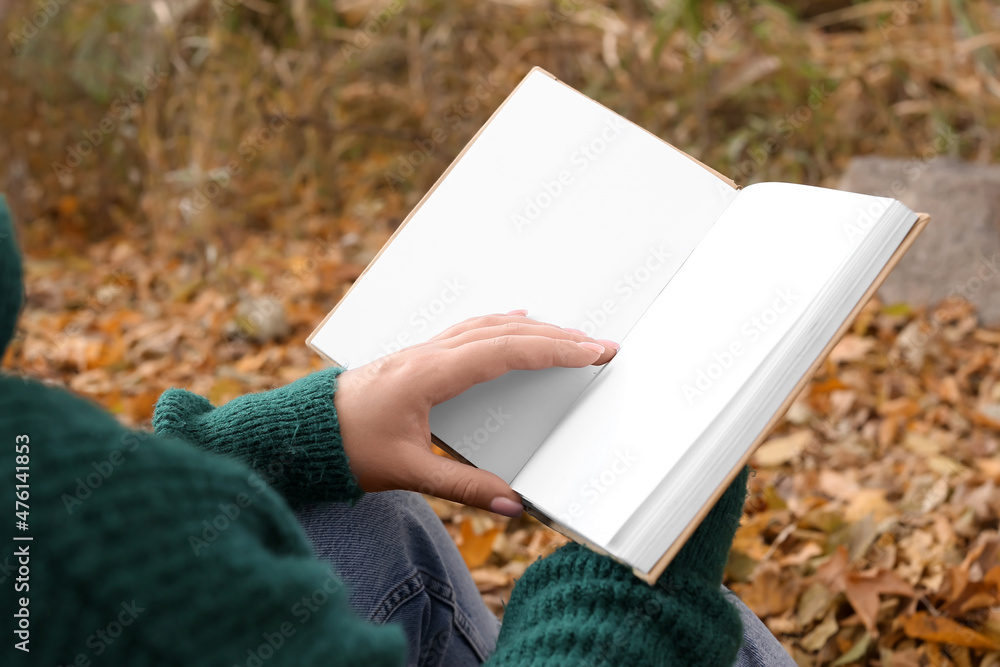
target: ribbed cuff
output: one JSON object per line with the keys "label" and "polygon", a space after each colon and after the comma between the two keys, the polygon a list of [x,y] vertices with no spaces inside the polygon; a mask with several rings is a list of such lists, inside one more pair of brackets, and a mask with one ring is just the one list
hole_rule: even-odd
{"label": "ribbed cuff", "polygon": [[211,452],[239,459],[253,469],[263,480],[281,493],[292,506],[311,502],[330,501],[355,502],[364,494],[350,470],[348,458],[343,449],[339,425],[333,398],[337,387],[337,377],[344,369],[338,367],[317,372],[276,390],[241,396],[220,407],[214,407],[204,397],[179,389],[170,389],[161,396],[154,412],[153,427],[158,434],[183,439]]}
{"label": "ribbed cuff", "polygon": [[577,545],[568,545],[530,567],[515,586],[491,664],[561,665],[566,664],[648,665],[677,664],[717,667],[734,663],[741,642],[742,628],[738,611],[729,604],[718,587],[712,587],[700,577],[679,574],[672,577],[670,590],[644,584],[622,565]]}

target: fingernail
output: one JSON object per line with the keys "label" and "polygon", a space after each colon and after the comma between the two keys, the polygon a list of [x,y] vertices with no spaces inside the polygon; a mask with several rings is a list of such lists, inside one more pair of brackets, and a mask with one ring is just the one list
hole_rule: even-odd
{"label": "fingernail", "polygon": [[563,330],[569,332],[574,333],[585,336],[589,336],[583,331],[578,329],[566,327],[563,327]]}
{"label": "fingernail", "polygon": [[609,348],[616,351],[620,349],[620,344],[614,341],[603,339],[594,339],[606,348]]}
{"label": "fingernail", "polygon": [[518,310],[513,310],[506,313],[506,315],[523,316],[527,315],[527,310],[525,309],[516,309]]}
{"label": "fingernail", "polygon": [[605,353],[605,348],[601,345],[591,342],[579,342],[578,345],[584,349],[601,354]]}
{"label": "fingernail", "polygon": [[490,510],[495,513],[508,517],[515,518],[521,515],[523,508],[521,504],[505,497],[496,497],[491,501]]}

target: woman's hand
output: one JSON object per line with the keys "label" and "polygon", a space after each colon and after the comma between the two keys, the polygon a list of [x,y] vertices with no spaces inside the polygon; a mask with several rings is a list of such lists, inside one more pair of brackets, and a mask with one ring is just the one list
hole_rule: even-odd
{"label": "woman's hand", "polygon": [[516,369],[535,370],[553,367],[578,367],[607,363],[618,349],[616,342],[592,339],[576,329],[566,329],[527,318],[524,310],[469,319],[450,328],[426,343],[418,344],[341,374],[334,399],[344,448],[352,470],[365,492],[401,489],[417,491],[510,516],[517,516],[523,508],[519,497],[499,476],[432,453],[429,423],[429,409],[477,385]]}

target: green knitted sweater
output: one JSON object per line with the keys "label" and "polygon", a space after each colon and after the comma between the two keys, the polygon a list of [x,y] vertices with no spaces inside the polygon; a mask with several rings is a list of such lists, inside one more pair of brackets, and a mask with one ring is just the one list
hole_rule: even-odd
{"label": "green knitted sweater", "polygon": [[[218,408],[200,397],[177,389],[164,393],[156,408],[153,433],[128,430],[90,401],[9,373],[0,376],[0,475],[8,509],[19,492],[22,502],[5,521],[1,558],[3,665],[152,665],[219,666],[402,665],[406,646],[399,628],[365,623],[350,612],[342,585],[314,556],[291,511],[300,503],[327,500],[354,502],[362,495],[342,449],[333,401],[339,368],[312,374],[282,389],[245,396]],[[614,561],[572,544],[531,566],[515,586],[493,659],[493,665],[732,665],[742,636],[738,616],[719,591],[722,572],[744,500],[745,476],[733,485],[655,587],[646,586]],[[0,197],[0,355],[12,337],[22,294],[20,262],[5,204]]]}

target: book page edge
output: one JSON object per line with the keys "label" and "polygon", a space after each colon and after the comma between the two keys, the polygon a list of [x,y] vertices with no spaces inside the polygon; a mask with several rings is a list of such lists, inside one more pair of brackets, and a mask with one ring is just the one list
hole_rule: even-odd
{"label": "book page edge", "polygon": [[651,585],[655,584],[669,564],[715,505],[732,482],[749,462],[757,448],[764,442],[783,417],[794,401],[805,388],[827,359],[833,348],[850,329],[860,312],[875,294],[882,283],[929,222],[930,216],[926,213],[918,213],[917,219],[898,247],[817,358],[793,389],[735,467],[730,472],[705,505],[698,511],[678,538],[663,555],[648,573],[632,567],[633,575]]}

